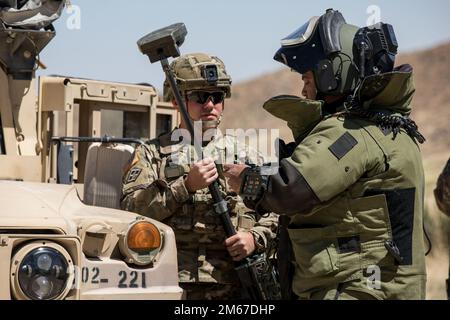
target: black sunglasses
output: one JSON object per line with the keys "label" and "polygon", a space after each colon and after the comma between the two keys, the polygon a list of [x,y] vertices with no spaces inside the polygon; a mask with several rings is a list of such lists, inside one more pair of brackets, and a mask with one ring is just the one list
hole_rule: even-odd
{"label": "black sunglasses", "polygon": [[208,91],[192,91],[187,94],[187,99],[190,101],[196,102],[200,104],[205,104],[211,97],[211,101],[215,104],[217,104],[223,102],[225,98],[225,92],[223,91],[216,91],[212,92]]}

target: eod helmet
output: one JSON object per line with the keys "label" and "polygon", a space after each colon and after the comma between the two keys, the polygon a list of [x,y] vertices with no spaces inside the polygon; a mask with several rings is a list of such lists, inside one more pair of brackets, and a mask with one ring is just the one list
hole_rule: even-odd
{"label": "eod helmet", "polygon": [[329,8],[324,15],[313,17],[306,23],[286,37],[281,40],[281,48],[276,52],[274,59],[286,65],[292,69],[302,74],[312,70],[318,92],[327,95],[334,95],[351,94],[355,89],[360,79],[374,74],[392,71],[397,50],[397,44],[392,26],[382,23],[373,26],[362,28],[348,24],[340,12]]}

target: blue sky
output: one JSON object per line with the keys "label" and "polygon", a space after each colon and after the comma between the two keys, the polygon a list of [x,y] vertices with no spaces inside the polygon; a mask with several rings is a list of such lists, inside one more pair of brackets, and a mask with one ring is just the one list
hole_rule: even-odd
{"label": "blue sky", "polygon": [[152,64],[137,49],[136,41],[145,34],[176,22],[184,22],[188,30],[188,35],[181,49],[182,53],[195,52],[205,52],[219,56],[223,59],[235,83],[246,80],[283,67],[272,59],[274,53],[278,48],[281,39],[313,16],[323,14],[327,8],[334,8],[342,12],[348,23],[364,26],[379,14],[381,21],[390,23],[394,26],[399,44],[400,53],[429,48],[444,42],[450,41],[450,23],[448,17],[450,10],[450,0],[433,0],[412,2],[404,0],[390,1],[370,1],[280,0],[276,1],[262,0],[190,0],[131,0],[127,1],[111,0],[72,0],[73,4],[79,7],[81,15],[75,20],[80,22],[79,29],[69,29],[68,24],[73,26],[75,16],[66,12],[55,24],[57,36],[41,54],[42,61],[48,66],[48,70],[40,71],[40,75],[53,74],[68,75],[96,79],[136,83],[141,82],[148,82],[162,89],[163,74],[159,64]]}

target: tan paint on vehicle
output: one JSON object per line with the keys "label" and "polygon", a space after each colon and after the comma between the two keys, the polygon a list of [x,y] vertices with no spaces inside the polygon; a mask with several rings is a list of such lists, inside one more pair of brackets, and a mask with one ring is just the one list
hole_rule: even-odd
{"label": "tan paint on vehicle", "polygon": [[[150,86],[61,77],[40,77],[38,91],[35,87],[35,81],[15,80],[10,77],[0,67],[0,113],[4,146],[3,152],[0,156],[0,276],[0,299],[24,298],[18,292],[15,270],[20,262],[12,260],[20,249],[32,243],[31,247],[47,246],[52,244],[56,247],[61,246],[68,252],[74,265],[75,283],[64,299],[181,299],[183,290],[178,286],[177,257],[174,233],[171,228],[157,221],[121,210],[86,205],[82,202],[83,190],[84,164],[89,144],[75,146],[74,160],[78,160],[78,166],[73,167],[76,184],[68,185],[57,184],[57,147],[51,140],[51,136],[100,136],[107,127],[108,118],[101,114],[105,110],[119,112],[113,115],[135,112],[141,122],[135,124],[134,132],[146,133],[135,138],[151,138],[156,136],[159,114],[164,116],[172,130],[179,119],[176,110],[169,104],[159,102],[157,92]],[[142,219],[151,222],[159,229],[162,239],[161,248],[151,264],[143,267],[127,263],[119,248],[119,240],[124,237],[130,225]]]}

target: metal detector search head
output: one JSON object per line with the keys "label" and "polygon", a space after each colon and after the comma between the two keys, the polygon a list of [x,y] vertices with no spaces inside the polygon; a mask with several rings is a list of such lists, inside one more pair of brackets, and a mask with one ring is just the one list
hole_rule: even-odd
{"label": "metal detector search head", "polygon": [[151,63],[159,61],[165,58],[180,56],[179,46],[182,45],[187,34],[187,30],[184,23],[176,23],[152,32],[138,40],[137,44],[141,52],[149,57]]}

